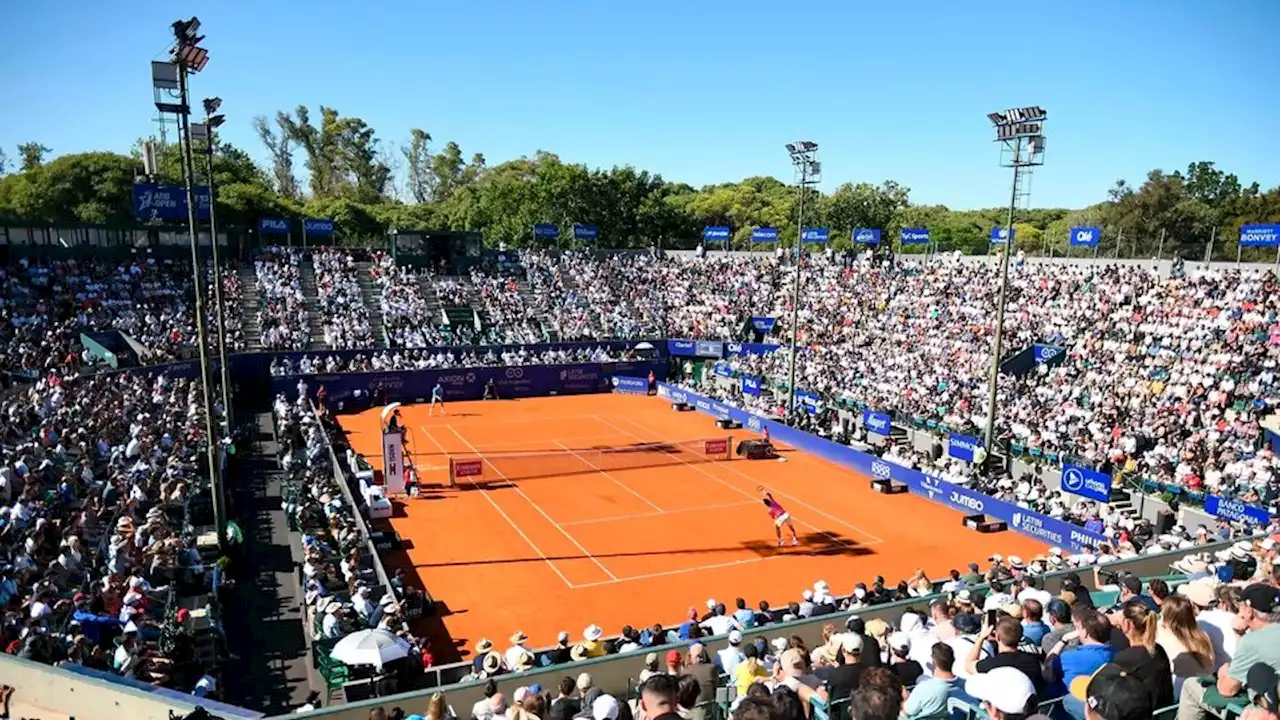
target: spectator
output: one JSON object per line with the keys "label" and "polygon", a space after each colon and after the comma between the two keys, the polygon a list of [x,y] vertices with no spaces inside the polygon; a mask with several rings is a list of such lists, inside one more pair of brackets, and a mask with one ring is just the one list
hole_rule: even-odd
{"label": "spectator", "polygon": [[1216,683],[1209,686],[1196,682],[1183,683],[1179,704],[1179,720],[1191,720],[1208,717],[1214,708],[1222,708],[1229,700],[1241,694],[1250,671],[1254,665],[1263,664],[1280,668],[1280,591],[1269,585],[1255,584],[1247,587],[1241,594],[1241,600],[1237,621],[1237,630],[1243,633],[1232,659],[1217,672]]}
{"label": "spectator", "polygon": [[[1064,695],[1066,691],[1077,678],[1090,676],[1099,668],[1113,660],[1116,651],[1110,642],[1112,628],[1104,616],[1090,608],[1077,607],[1072,613],[1074,631],[1065,635],[1049,651],[1045,660],[1045,679],[1050,682],[1047,693],[1049,697]],[[1070,707],[1071,698],[1067,697],[1063,705],[1076,718],[1084,717],[1083,707]],[[1080,645],[1067,650],[1067,642],[1078,640]]]}
{"label": "spectator", "polygon": [[908,658],[912,644],[909,634],[902,632],[894,632],[888,638],[888,644],[890,652],[889,667],[899,678],[904,686],[913,686],[924,672],[923,667],[916,661]]}
{"label": "spectator", "polygon": [[548,717],[552,720],[568,720],[574,717],[583,709],[581,699],[575,696],[576,686],[574,678],[565,675],[559,683],[557,697],[551,703]]}
{"label": "spectator", "polygon": [[1035,712],[1037,704],[1037,694],[1031,680],[1021,671],[1013,667],[997,667],[990,672],[974,675],[965,681],[965,693],[982,703],[982,708],[992,720],[1022,720]]}
{"label": "spectator", "polygon": [[[1162,602],[1157,632],[1157,642],[1169,658],[1173,682],[1173,698],[1179,697],[1184,679],[1213,674],[1218,666],[1215,662],[1215,652],[1211,638],[1197,623],[1195,606],[1192,600],[1181,595],[1171,595]],[[1213,591],[1206,587],[1204,591],[1209,594],[1201,599],[1211,601]]]}
{"label": "spectator", "polygon": [[1022,602],[1023,615],[1022,620],[1023,639],[1037,647],[1041,647],[1043,639],[1051,633],[1050,627],[1042,621],[1044,609],[1040,601],[1035,599],[1028,599]]}
{"label": "spectator", "polygon": [[1076,706],[1086,708],[1088,720],[1145,720],[1153,717],[1159,708],[1151,703],[1151,694],[1148,687],[1138,678],[1118,665],[1108,664],[1099,669],[1094,675],[1078,678],[1073,684],[1070,699],[1074,700]]}
{"label": "spectator", "polygon": [[1135,597],[1129,601],[1120,612],[1119,626],[1126,638],[1129,647],[1116,652],[1113,662],[1143,682],[1152,696],[1151,705],[1157,708],[1162,708],[1174,703],[1173,679],[1170,659],[1163,647],[1157,643],[1157,627],[1159,619],[1154,610]]}
{"label": "spectator", "polygon": [[[704,646],[699,643],[694,643],[689,649],[684,671],[693,677],[698,681],[700,690],[699,705],[714,701],[719,683],[719,676],[709,658]],[[759,657],[759,649],[754,644],[750,646],[755,648]]]}
{"label": "spectator", "polygon": [[744,659],[735,665],[734,673],[730,676],[733,680],[738,695],[744,695],[752,684],[765,680],[769,677],[769,672],[761,660],[753,643],[745,647],[743,653]]}
{"label": "spectator", "polygon": [[1018,649],[1022,643],[1022,627],[1019,621],[1013,618],[1004,617],[992,628],[984,628],[980,635],[984,640],[993,640],[996,646],[996,654],[980,659],[986,642],[974,643],[964,661],[970,675],[989,673],[997,668],[1006,667],[1013,668],[1023,673],[1036,689],[1037,694],[1043,693],[1045,681],[1042,675],[1041,661],[1037,655]]}
{"label": "spectator", "polygon": [[[701,689],[697,680],[690,675],[684,674],[677,677],[677,706],[679,715],[686,720],[708,720],[710,707],[698,704],[701,694]],[[800,717],[803,718],[803,710]]]}
{"label": "spectator", "polygon": [[639,710],[636,720],[678,720],[677,689],[678,691],[677,679],[671,675],[662,674],[651,677],[640,689]]}

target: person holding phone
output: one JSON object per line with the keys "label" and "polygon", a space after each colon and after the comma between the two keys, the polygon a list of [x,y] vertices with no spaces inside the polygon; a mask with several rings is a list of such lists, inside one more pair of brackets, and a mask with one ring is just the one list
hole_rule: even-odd
{"label": "person holding phone", "polygon": [[[1106,618],[1095,609],[1076,606],[1072,613],[1074,631],[1066,634],[1051,648],[1044,661],[1043,672],[1049,688],[1047,697],[1064,696],[1073,681],[1081,677],[1088,677],[1114,659],[1116,651],[1110,642],[1112,627]],[[1067,696],[1064,700],[1064,707],[1074,718],[1084,718],[1084,709],[1080,701]],[[1068,645],[1074,640],[1080,641],[1078,646],[1068,650]]]}
{"label": "person holding phone", "polygon": [[[981,641],[973,646],[965,659],[965,667],[970,675],[986,673],[998,667],[1011,667],[1018,670],[1028,677],[1036,689],[1037,695],[1043,697],[1047,682],[1043,675],[1041,661],[1037,655],[1018,649],[1022,642],[1023,630],[1020,622],[1012,617],[999,617],[999,611],[990,611],[985,619],[979,637]],[[988,642],[995,643],[995,653],[980,659],[984,647]]]}

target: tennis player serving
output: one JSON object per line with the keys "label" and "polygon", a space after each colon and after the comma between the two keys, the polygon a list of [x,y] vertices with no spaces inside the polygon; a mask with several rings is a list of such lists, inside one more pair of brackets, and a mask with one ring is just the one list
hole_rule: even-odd
{"label": "tennis player serving", "polygon": [[770,517],[774,523],[778,547],[782,547],[784,543],[782,529],[785,524],[791,535],[791,543],[794,547],[799,545],[798,537],[791,516],[773,497],[769,491],[762,486],[756,487],[762,494],[762,500]]}

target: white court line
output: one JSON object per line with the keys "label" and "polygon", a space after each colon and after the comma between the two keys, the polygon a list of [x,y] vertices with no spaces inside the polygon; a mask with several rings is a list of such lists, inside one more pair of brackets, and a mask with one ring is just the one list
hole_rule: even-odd
{"label": "white court line", "polygon": [[[504,448],[518,448],[524,446],[535,446],[535,449],[527,451],[531,453],[545,452],[545,449],[538,449],[537,446],[547,444],[548,440],[527,440],[498,443],[477,444],[473,446],[485,452],[505,452]],[[616,434],[605,435],[559,436],[560,440],[581,441],[612,441],[613,445],[619,441]],[[580,448],[576,450],[570,449],[571,452],[580,452],[590,450],[590,448]],[[559,445],[565,447],[557,440],[552,440]],[[522,452],[518,449],[513,452]]]}
{"label": "white court line", "polygon": [[[524,540],[548,565],[571,590],[575,587],[551,560],[524,532],[505,512],[488,493],[482,486],[477,485],[472,481],[468,480],[493,506],[497,511]],[[425,426],[420,426],[434,444],[448,457],[450,454]]]}
{"label": "white court line", "polygon": [[625,577],[611,581],[600,581],[573,586],[575,590],[580,589],[640,580],[677,575],[692,572],[696,572],[751,564],[790,557],[790,555],[784,554],[765,557],[749,558],[709,565],[666,571],[657,572]]}
{"label": "white court line", "polygon": [[630,493],[634,496],[650,506],[660,514],[664,512],[663,509],[632,488],[618,480],[613,475],[599,467],[577,452],[571,449],[558,440],[553,441],[566,451],[573,455],[600,474],[610,480]]}
{"label": "white court line", "polygon": [[563,527],[596,524],[606,522],[636,519],[695,512],[708,511],[753,505],[757,503],[742,501],[717,505],[683,508],[654,512],[650,512],[573,521],[560,523]]}
{"label": "white court line", "polygon": [[[520,495],[552,525],[576,546],[584,555],[590,559],[607,575],[616,582],[618,578],[562,527],[555,521],[517,485],[513,482],[493,464],[485,461],[485,464],[492,468],[506,483]],[[484,455],[451,425],[446,425],[456,436],[471,448],[473,452],[483,460]],[[578,587],[571,584],[570,587]]]}
{"label": "white court line", "polygon": [[[872,543],[862,543],[862,545],[884,543],[883,539],[847,522],[826,513],[795,497],[775,489],[773,492],[816,514],[854,530],[875,542]],[[681,458],[677,458],[684,464],[747,497],[756,497],[751,494],[700,467]],[[834,535],[804,521],[796,521],[800,524],[810,528],[849,548],[849,545]],[[627,433],[638,440],[643,441],[642,437],[628,431],[597,415],[591,417],[621,432]],[[724,468],[756,484],[762,484],[757,479],[730,467]],[[636,421],[621,417],[621,420],[651,432],[652,429]]]}

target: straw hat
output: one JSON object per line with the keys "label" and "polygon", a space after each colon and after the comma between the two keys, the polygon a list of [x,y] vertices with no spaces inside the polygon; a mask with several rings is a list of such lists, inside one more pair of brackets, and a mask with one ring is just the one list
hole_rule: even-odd
{"label": "straw hat", "polygon": [[514,670],[519,671],[527,671],[533,668],[535,664],[535,658],[530,652],[522,652],[516,661]]}
{"label": "straw hat", "polygon": [[485,673],[490,674],[498,673],[502,666],[502,657],[498,654],[494,652],[489,652],[483,656],[482,667]]}
{"label": "straw hat", "polygon": [[580,643],[572,647],[570,651],[571,659],[576,662],[588,659],[588,652],[586,647]]}
{"label": "straw hat", "polygon": [[592,624],[585,629],[583,635],[586,640],[590,642],[597,642],[603,635],[603,631],[599,626]]}
{"label": "straw hat", "polygon": [[493,647],[493,642],[486,638],[483,638],[476,643],[476,650],[477,654],[486,654],[491,652]]}
{"label": "straw hat", "polygon": [[528,636],[522,631],[517,630],[509,639],[513,645],[520,645],[528,641]]}

